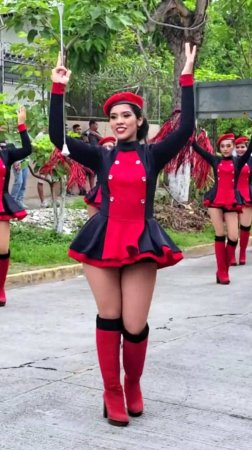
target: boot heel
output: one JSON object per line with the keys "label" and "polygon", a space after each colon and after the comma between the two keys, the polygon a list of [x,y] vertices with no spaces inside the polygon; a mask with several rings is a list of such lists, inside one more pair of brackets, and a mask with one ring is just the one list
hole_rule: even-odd
{"label": "boot heel", "polygon": [[103,417],[106,418],[108,417],[107,413],[107,409],[104,401],[103,410]]}

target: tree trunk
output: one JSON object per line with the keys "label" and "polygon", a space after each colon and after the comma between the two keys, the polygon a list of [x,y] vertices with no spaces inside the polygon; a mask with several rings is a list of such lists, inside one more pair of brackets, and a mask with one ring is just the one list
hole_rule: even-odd
{"label": "tree trunk", "polygon": [[181,95],[178,83],[179,77],[185,62],[184,49],[185,42],[189,41],[197,45],[198,51],[202,44],[204,35],[204,30],[206,22],[206,12],[210,2],[210,0],[197,0],[197,1],[194,11],[192,11],[187,8],[182,0],[163,0],[156,10],[153,19],[156,21],[166,24],[171,24],[175,26],[182,27],[183,29],[164,26],[161,27],[161,31],[166,41],[168,48],[174,56],[174,72],[173,95],[173,107],[176,108],[180,107],[180,99]]}
{"label": "tree trunk", "polygon": [[[182,0],[163,0],[155,11],[154,20],[166,24],[171,24],[182,28],[175,28],[164,26],[160,27],[168,47],[174,57],[173,103],[172,101],[173,110],[181,108],[181,90],[179,84],[179,78],[185,63],[185,59],[184,48],[187,41],[197,45],[198,52],[203,41],[206,15],[207,9],[211,0],[197,0],[194,12],[188,9]],[[189,198],[190,174],[190,167],[182,166],[177,175],[171,173],[168,178],[170,190],[173,196],[180,202],[187,202]],[[196,26],[202,24],[199,28]]]}

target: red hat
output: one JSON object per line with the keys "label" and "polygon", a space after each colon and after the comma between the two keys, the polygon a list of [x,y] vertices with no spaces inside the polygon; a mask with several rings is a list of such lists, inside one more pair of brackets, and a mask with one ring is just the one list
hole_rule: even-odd
{"label": "red hat", "polygon": [[248,142],[249,140],[249,138],[245,136],[242,136],[238,137],[235,141],[235,145],[237,145]]}
{"label": "red hat", "polygon": [[111,142],[115,143],[116,142],[116,138],[113,136],[108,136],[106,137],[105,137],[101,139],[100,140],[98,143],[100,145],[104,145],[106,143]]}
{"label": "red hat", "polygon": [[233,140],[235,139],[235,135],[232,133],[226,133],[228,134],[224,134],[219,137],[217,141],[217,145],[219,148],[220,143],[224,140]]}
{"label": "red hat", "polygon": [[104,104],[103,109],[105,115],[109,116],[109,113],[112,106],[116,104],[131,104],[135,105],[139,108],[142,109],[144,104],[144,99],[140,96],[131,92],[120,92],[115,94],[108,98]]}

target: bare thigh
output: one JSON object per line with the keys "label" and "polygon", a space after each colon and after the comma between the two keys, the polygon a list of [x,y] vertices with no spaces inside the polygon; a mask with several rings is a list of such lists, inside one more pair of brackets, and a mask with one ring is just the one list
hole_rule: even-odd
{"label": "bare thigh", "polygon": [[233,212],[224,213],[224,214],[227,230],[227,234],[229,239],[233,241],[234,241],[238,240],[239,228],[238,217],[238,213],[234,212]]}
{"label": "bare thigh", "polygon": [[120,278],[120,270],[116,268],[100,268],[92,266],[87,264],[83,264],[84,272],[95,299],[98,311],[100,317],[107,319],[113,319],[121,317],[122,308]]}
{"label": "bare thigh", "polygon": [[244,211],[239,215],[240,225],[246,226],[247,227],[251,226],[252,218],[252,208],[248,207],[246,207],[242,210]]}
{"label": "bare thigh", "polygon": [[9,249],[10,233],[10,225],[9,221],[0,221],[0,254],[7,254]]}
{"label": "bare thigh", "polygon": [[122,315],[124,326],[129,333],[134,334],[139,334],[144,328],[146,324],[156,281],[157,266],[155,262],[143,262],[123,268],[121,276],[122,304]]}
{"label": "bare thigh", "polygon": [[87,205],[87,210],[89,218],[90,218],[96,214],[98,212],[99,212],[98,208],[95,207],[91,205]]}
{"label": "bare thigh", "polygon": [[215,234],[217,236],[221,236],[225,235],[224,216],[223,212],[221,209],[215,208],[208,208],[208,213],[210,217],[212,224],[214,228]]}

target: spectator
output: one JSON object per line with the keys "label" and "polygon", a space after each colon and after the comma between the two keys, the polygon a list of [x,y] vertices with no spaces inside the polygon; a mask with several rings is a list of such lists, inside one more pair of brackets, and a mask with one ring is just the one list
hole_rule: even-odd
{"label": "spectator", "polygon": [[81,126],[80,125],[76,123],[76,125],[75,123],[72,127],[73,132],[80,135],[81,137],[81,131],[82,133],[81,128]]}
{"label": "spectator", "polygon": [[25,192],[27,183],[28,171],[29,160],[27,159],[23,159],[25,160],[15,162],[12,167],[13,168],[14,178],[14,182],[12,187],[11,194],[14,199],[19,205],[22,209],[26,208],[24,201]]}
{"label": "spectator", "polygon": [[100,140],[102,137],[100,133],[98,131],[98,123],[93,119],[92,118],[89,122],[89,129],[82,133],[82,137],[84,141],[91,144],[92,145],[97,145]]}

